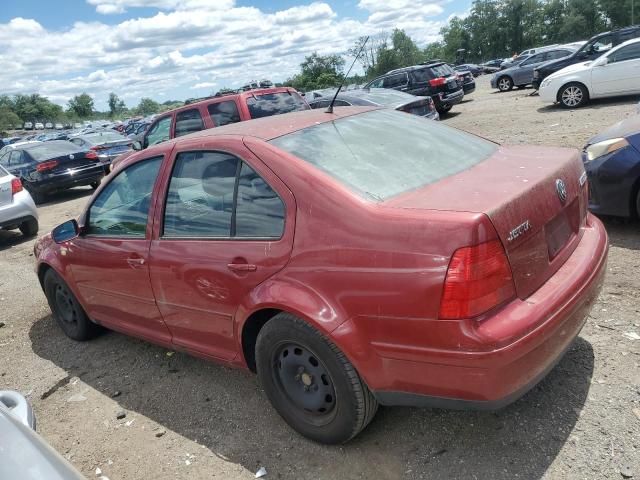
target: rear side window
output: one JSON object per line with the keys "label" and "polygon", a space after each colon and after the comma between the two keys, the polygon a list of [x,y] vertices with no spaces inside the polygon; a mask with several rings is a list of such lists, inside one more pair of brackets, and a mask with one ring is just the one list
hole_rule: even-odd
{"label": "rear side window", "polygon": [[611,62],[621,62],[631,60],[635,60],[640,59],[640,42],[628,45],[611,54],[610,57]]}
{"label": "rear side window", "polygon": [[246,99],[251,118],[259,118],[296,111],[308,110],[310,108],[302,98],[301,96],[293,92],[283,92],[279,93],[274,93],[255,96],[250,96]]}
{"label": "rear side window", "polygon": [[497,149],[497,145],[475,136],[445,126],[433,121],[393,110],[376,110],[313,126],[273,139],[270,143],[315,166],[364,197],[380,201],[390,198],[401,193],[433,183],[472,167],[489,157]]}
{"label": "rear side window", "polygon": [[214,103],[208,106],[208,111],[211,119],[215,126],[221,126],[242,121],[235,101],[226,101],[222,102]]}
{"label": "rear side window", "polygon": [[199,131],[204,129],[204,125],[203,120],[198,109],[189,109],[191,110],[182,111],[176,114],[175,137],[179,137],[191,133]]}
{"label": "rear side window", "polygon": [[195,237],[228,238],[232,237],[247,238],[277,238],[281,236],[284,226],[284,204],[274,191],[250,166],[234,156],[220,152],[186,152],[178,155],[169,186],[165,209],[163,237],[168,238],[176,237],[183,238]]}

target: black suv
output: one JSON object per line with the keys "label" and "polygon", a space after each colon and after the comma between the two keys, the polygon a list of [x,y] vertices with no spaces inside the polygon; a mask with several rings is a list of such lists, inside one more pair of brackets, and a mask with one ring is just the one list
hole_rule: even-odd
{"label": "black suv", "polygon": [[393,70],[369,82],[364,88],[388,88],[398,90],[418,96],[431,96],[438,112],[445,113],[449,111],[454,104],[460,103],[464,95],[461,81],[456,73],[450,66],[443,62],[431,62],[424,64]]}
{"label": "black suv", "polygon": [[597,58],[612,48],[628,40],[640,37],[640,25],[635,25],[608,32],[602,33],[594,36],[589,41],[573,54],[567,57],[553,61],[545,63],[534,69],[533,80],[532,84],[535,89],[538,89],[542,81],[548,76],[570,65],[582,62],[593,60]]}

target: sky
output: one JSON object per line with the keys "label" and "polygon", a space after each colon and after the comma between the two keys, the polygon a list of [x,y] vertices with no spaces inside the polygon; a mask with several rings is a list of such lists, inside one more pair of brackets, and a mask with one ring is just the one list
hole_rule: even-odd
{"label": "sky", "polygon": [[275,82],[282,81],[297,73],[304,57],[316,51],[320,54],[345,54],[359,36],[389,32],[396,28],[404,29],[421,46],[439,39],[438,32],[451,16],[468,13],[471,0],[347,0],[343,1],[265,0],[4,0],[0,9],[0,94],[38,93],[63,106],[72,96],[85,92],[92,96],[97,109],[106,111],[109,92],[114,92],[132,108],[143,97],[150,97],[159,102],[206,96],[223,87],[237,88],[251,80],[269,79]]}

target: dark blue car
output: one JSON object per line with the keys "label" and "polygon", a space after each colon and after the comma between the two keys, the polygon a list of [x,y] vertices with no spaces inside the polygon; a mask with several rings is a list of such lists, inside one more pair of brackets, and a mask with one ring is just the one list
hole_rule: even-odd
{"label": "dark blue car", "polygon": [[640,113],[630,118],[617,123],[589,140],[583,151],[583,160],[589,183],[589,208],[594,214],[627,217],[635,217],[640,216]]}

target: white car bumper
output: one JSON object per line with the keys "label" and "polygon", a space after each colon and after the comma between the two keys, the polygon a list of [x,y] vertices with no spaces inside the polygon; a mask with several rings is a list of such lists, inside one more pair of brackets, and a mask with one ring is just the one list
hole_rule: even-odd
{"label": "white car bumper", "polygon": [[556,103],[557,99],[558,88],[551,83],[540,87],[539,92],[540,99],[548,103]]}

